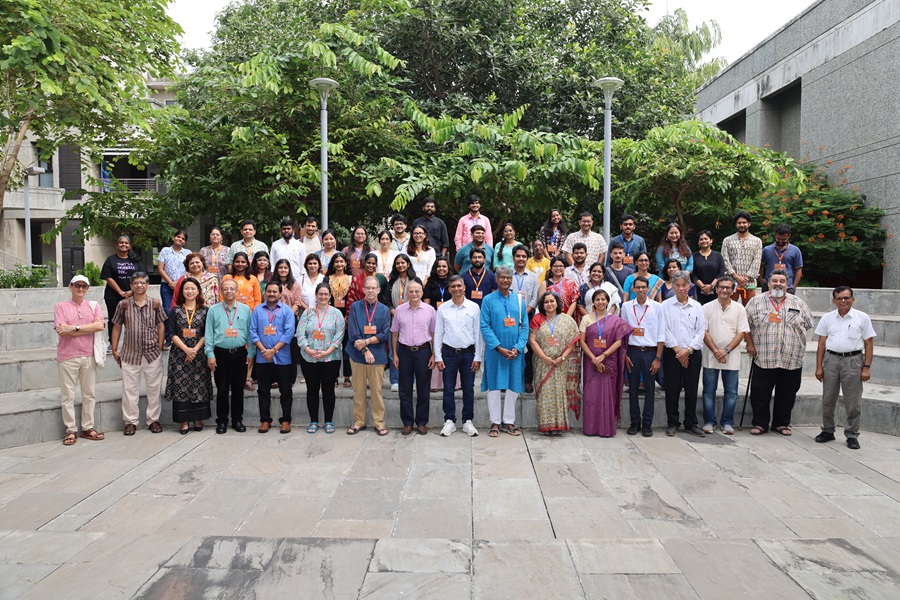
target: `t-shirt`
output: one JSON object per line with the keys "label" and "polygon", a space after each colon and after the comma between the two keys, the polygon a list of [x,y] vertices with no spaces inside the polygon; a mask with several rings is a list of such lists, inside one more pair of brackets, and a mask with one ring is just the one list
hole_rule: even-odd
{"label": "t-shirt", "polygon": [[777,249],[774,244],[764,247],[762,251],[762,261],[765,266],[764,273],[764,278],[767,282],[770,275],[777,264],[782,264],[787,272],[788,282],[788,287],[793,289],[795,270],[803,267],[803,263],[802,254],[799,248],[794,245],[789,243],[786,249],[780,252],[776,252]]}
{"label": "t-shirt", "polygon": [[[130,258],[121,258],[116,253],[107,258],[102,267],[100,275],[104,280],[113,279],[122,291],[130,291],[130,279],[132,274],[137,271],[144,271],[144,264],[139,260],[132,261]],[[107,285],[104,291],[104,298],[112,300],[122,298],[111,286]]]}
{"label": "t-shirt", "polygon": [[545,274],[550,268],[550,259],[546,257],[539,261],[535,261],[534,257],[530,257],[526,263],[526,269],[533,272],[537,276],[539,281],[542,280]]}

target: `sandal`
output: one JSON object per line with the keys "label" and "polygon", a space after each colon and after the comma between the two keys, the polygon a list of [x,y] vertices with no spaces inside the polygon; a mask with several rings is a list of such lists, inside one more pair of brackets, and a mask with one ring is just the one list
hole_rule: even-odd
{"label": "sandal", "polygon": [[760,435],[765,433],[765,429],[761,427],[757,426],[753,426],[750,430],[751,435]]}
{"label": "sandal", "polygon": [[780,427],[775,427],[774,430],[780,434],[784,436],[791,436],[792,432],[790,428],[786,426],[782,426]]}
{"label": "sandal", "polygon": [[72,445],[76,444],[77,440],[77,436],[75,432],[67,432],[64,438],[63,443],[65,445]]}
{"label": "sandal", "polygon": [[104,440],[105,436],[103,433],[99,432],[92,428],[88,430],[82,432],[80,437],[91,440],[96,441]]}
{"label": "sandal", "polygon": [[377,435],[381,436],[385,436],[389,433],[387,428],[383,427],[379,429],[376,429]]}
{"label": "sandal", "polygon": [[317,431],[319,426],[318,426],[317,422],[311,422],[307,428],[307,433],[311,434],[315,434]]}
{"label": "sandal", "polygon": [[521,434],[520,429],[511,424],[504,424],[500,427],[502,431],[513,436],[520,436]]}
{"label": "sandal", "polygon": [[345,377],[343,383],[343,387],[346,388],[350,388],[352,385],[351,381],[349,377]]}
{"label": "sandal", "polygon": [[352,426],[348,428],[347,433],[349,435],[354,435],[367,428],[366,424],[361,426]]}
{"label": "sandal", "polygon": [[495,438],[499,436],[500,430],[500,426],[497,424],[491,424],[491,426],[488,434],[490,438],[491,437]]}
{"label": "sandal", "polygon": [[194,424],[193,429],[198,432],[202,431],[204,426],[202,421],[195,421]]}
{"label": "sandal", "polygon": [[335,431],[335,426],[330,422],[326,422],[324,427],[326,435],[327,434],[333,434]]}

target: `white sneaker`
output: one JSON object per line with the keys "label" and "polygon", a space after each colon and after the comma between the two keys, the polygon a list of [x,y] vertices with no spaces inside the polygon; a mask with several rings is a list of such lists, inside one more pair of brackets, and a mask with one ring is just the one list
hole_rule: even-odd
{"label": "white sneaker", "polygon": [[473,426],[471,419],[464,422],[462,428],[463,432],[467,434],[471,437],[478,436],[478,430]]}
{"label": "white sneaker", "polygon": [[393,392],[397,392],[398,390],[398,384],[396,383],[392,384],[391,385],[391,391]]}
{"label": "white sneaker", "polygon": [[450,420],[446,420],[442,429],[441,428],[440,436],[446,437],[450,435],[457,430],[457,428],[454,421]]}
{"label": "white sneaker", "polygon": [[705,424],[702,429],[705,434],[713,434],[714,432],[714,426],[711,424]]}
{"label": "white sneaker", "polygon": [[723,433],[727,435],[732,435],[734,434],[734,430],[732,426],[727,424],[723,426]]}

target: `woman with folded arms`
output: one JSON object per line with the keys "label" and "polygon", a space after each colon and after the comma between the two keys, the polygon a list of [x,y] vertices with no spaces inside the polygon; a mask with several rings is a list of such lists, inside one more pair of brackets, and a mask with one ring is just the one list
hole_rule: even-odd
{"label": "woman with folded arms", "polygon": [[324,428],[326,433],[332,434],[335,429],[333,422],[335,402],[335,388],[342,360],[342,345],[345,329],[345,320],[336,307],[330,305],[331,293],[328,285],[320,284],[315,289],[315,304],[304,312],[298,324],[296,334],[301,354],[300,364],[307,386],[307,404],[310,420],[307,432],[313,434],[319,429],[319,395],[321,394],[324,411]]}

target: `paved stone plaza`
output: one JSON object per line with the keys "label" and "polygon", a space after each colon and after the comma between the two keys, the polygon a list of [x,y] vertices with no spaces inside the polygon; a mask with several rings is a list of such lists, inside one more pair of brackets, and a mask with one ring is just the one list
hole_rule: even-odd
{"label": "paved stone plaza", "polygon": [[111,432],[105,442],[80,441],[72,448],[56,442],[0,450],[0,598],[402,598],[872,598],[900,598],[900,438],[863,432],[859,452],[838,442],[820,445],[811,440],[818,430],[800,427],[790,439],[772,434],[752,438],[747,431],[698,439],[680,436],[585,438],[579,432],[556,440],[528,431],[521,438],[454,435],[402,436],[396,429],[384,439],[367,430],[356,436],[276,432],[215,435],[210,428],[181,437],[172,428],[156,436],[141,428],[133,439]]}

